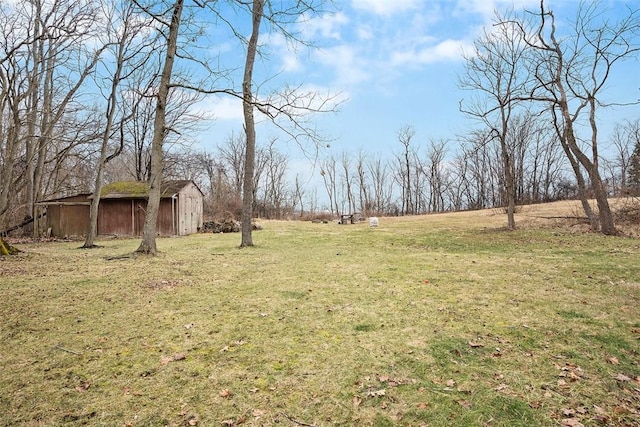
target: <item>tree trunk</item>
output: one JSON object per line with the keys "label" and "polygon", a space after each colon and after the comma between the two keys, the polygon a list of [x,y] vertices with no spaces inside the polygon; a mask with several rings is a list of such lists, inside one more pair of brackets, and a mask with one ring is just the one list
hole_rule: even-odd
{"label": "tree trunk", "polygon": [[515,219],[515,188],[514,181],[513,162],[512,158],[509,154],[505,139],[506,135],[500,136],[501,142],[501,148],[503,163],[505,169],[504,173],[505,179],[505,189],[507,200],[507,208],[508,230],[515,230],[516,226]]}
{"label": "tree trunk", "polygon": [[507,207],[508,229],[511,230],[515,230],[516,226],[515,219],[515,199],[516,195],[515,190],[515,181],[514,160],[507,143],[507,134],[509,130],[511,114],[511,105],[508,103],[505,105],[500,104],[502,130],[500,136],[501,154],[504,170],[505,184],[505,188],[507,200]]}
{"label": "tree trunk", "polygon": [[252,33],[248,43],[246,61],[242,86],[243,94],[243,110],[245,125],[246,142],[245,159],[245,169],[243,183],[243,193],[241,227],[241,247],[253,246],[252,235],[252,223],[254,196],[255,149],[256,141],[256,137],[254,115],[254,108],[252,88],[252,76],[258,44],[260,25],[263,13],[264,0],[253,0],[252,13]]}
{"label": "tree trunk", "polygon": [[109,95],[107,99],[106,118],[105,126],[102,132],[100,155],[97,165],[97,169],[94,186],[93,196],[90,207],[90,211],[89,224],[83,248],[92,248],[96,247],[94,241],[98,233],[98,216],[101,192],[103,185],[103,177],[105,168],[108,162],[120,153],[122,146],[111,156],[107,156],[108,145],[114,124],[117,111],[118,90],[122,76],[122,72],[124,67],[126,46],[129,36],[130,16],[126,16],[123,29],[117,44],[117,48],[115,68],[111,81],[111,85]]}
{"label": "tree trunk", "polygon": [[599,171],[599,159],[597,138],[598,132],[595,115],[596,109],[596,102],[594,96],[590,96],[588,100],[590,109],[589,114],[589,120],[592,133],[592,138],[591,143],[593,160],[590,164],[588,169],[593,188],[594,194],[598,207],[598,212],[600,223],[601,232],[606,235],[616,235],[617,231],[615,227],[613,216],[608,201],[607,192]]}
{"label": "tree trunk", "polygon": [[173,66],[177,48],[177,41],[184,0],[176,0],[173,7],[173,12],[169,30],[166,55],[158,92],[154,123],[154,132],[151,151],[151,167],[147,208],[141,244],[135,252],[147,254],[156,255],[157,251],[156,241],[157,225],[157,219],[160,202],[164,160],[163,143],[166,132],[165,126],[166,122],[166,107]]}

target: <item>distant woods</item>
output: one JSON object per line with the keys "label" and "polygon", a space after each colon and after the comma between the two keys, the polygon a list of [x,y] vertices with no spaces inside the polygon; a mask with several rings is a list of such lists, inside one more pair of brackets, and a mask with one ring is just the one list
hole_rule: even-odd
{"label": "distant woods", "polygon": [[[489,208],[506,208],[507,202],[504,165],[501,145],[487,132],[475,130],[455,140],[421,140],[410,125],[398,130],[396,140],[389,143],[395,148],[392,156],[383,158],[364,151],[325,156],[316,164],[316,174],[320,176],[319,185],[311,187],[305,174],[301,172],[294,175],[291,161],[274,140],[259,146],[256,157],[255,184],[255,214],[264,218],[300,218],[358,212],[369,216],[406,215]],[[512,160],[515,203],[521,205],[579,198],[579,190],[575,177],[555,131],[544,117],[531,114],[518,114],[513,117],[505,141],[509,156]],[[232,212],[239,214],[242,183],[242,136],[233,135],[212,153],[202,153],[190,158],[199,181],[208,192],[207,207],[209,212]],[[602,177],[608,195],[616,197],[640,194],[640,119],[632,122],[619,123],[607,141],[609,157],[600,157]],[[594,196],[587,186],[587,196]]]}

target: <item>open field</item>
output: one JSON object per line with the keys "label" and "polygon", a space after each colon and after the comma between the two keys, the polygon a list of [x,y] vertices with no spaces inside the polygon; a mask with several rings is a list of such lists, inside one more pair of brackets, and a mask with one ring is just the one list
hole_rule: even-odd
{"label": "open field", "polygon": [[551,207],[524,208],[516,220],[523,226],[515,232],[504,232],[505,216],[492,211],[381,219],[380,226],[268,222],[254,236],[255,248],[238,249],[239,234],[204,234],[158,241],[159,257],[108,258],[133,252],[140,240],[118,239],[102,240],[100,249],[80,250],[81,241],[16,245],[25,253],[0,259],[0,426],[210,426],[223,425],[410,426],[640,426],[640,240],[579,232],[574,228],[537,228],[543,216],[553,216],[557,207]]}

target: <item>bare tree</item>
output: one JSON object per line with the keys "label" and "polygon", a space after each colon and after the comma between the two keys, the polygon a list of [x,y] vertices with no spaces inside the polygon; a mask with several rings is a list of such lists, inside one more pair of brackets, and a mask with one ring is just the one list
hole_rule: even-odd
{"label": "bare tree", "polygon": [[337,185],[337,159],[332,155],[322,161],[320,172],[327,195],[329,199],[329,211],[336,216],[340,214]]}
{"label": "bare tree", "polygon": [[269,142],[268,146],[260,151],[264,160],[263,162],[258,161],[261,170],[260,174],[256,174],[257,179],[261,175],[262,179],[256,182],[255,186],[256,190],[260,187],[262,188],[262,197],[256,194],[256,201],[258,210],[263,218],[279,219],[283,218],[285,214],[289,213],[289,205],[288,192],[286,180],[286,175],[288,167],[288,160],[286,156],[278,151],[276,145],[278,141],[274,138]]}
{"label": "bare tree", "polygon": [[614,177],[619,181],[614,190],[617,195],[625,195],[629,193],[629,185],[628,181],[631,158],[635,149],[640,143],[640,118],[633,120],[628,120],[622,123],[616,124],[611,139],[611,143],[615,151],[616,156],[613,163],[614,173]]}
{"label": "bare tree", "polygon": [[397,215],[399,212],[393,212],[392,209],[393,183],[390,177],[390,168],[389,164],[379,159],[370,159],[367,163],[367,169],[371,177],[372,187],[372,193],[371,200],[372,208],[372,213],[376,215],[391,214]]}
{"label": "bare tree", "polygon": [[[148,201],[141,243],[136,252],[155,255],[157,251],[156,239],[157,219],[161,194],[161,187],[164,162],[163,142],[167,131],[166,126],[166,107],[177,46],[177,42],[184,3],[184,0],[176,0],[169,10],[171,15],[170,22],[160,22],[168,28],[166,55],[157,93],[153,140],[151,151],[151,162]],[[162,15],[154,15],[154,20],[161,20]]]}
{"label": "bare tree", "polygon": [[446,209],[444,196],[448,185],[446,173],[446,167],[444,163],[448,141],[444,140],[436,141],[432,140],[428,148],[426,170],[427,178],[430,188],[430,197],[428,207],[429,211],[436,212],[444,211]]}
{"label": "bare tree", "polygon": [[[605,106],[600,97],[616,64],[636,54],[640,48],[636,38],[640,33],[640,9],[629,9],[618,23],[607,19],[599,3],[581,3],[571,33],[563,37],[558,36],[554,12],[544,7],[544,0],[541,0],[539,11],[531,15],[536,22],[529,26],[523,21],[518,21],[522,38],[537,55],[530,63],[530,69],[537,82],[532,89],[530,99],[546,103],[554,111],[560,138],[565,147],[577,179],[581,180],[576,163],[585,170],[589,178],[590,186],[598,206],[598,222],[592,222],[592,228],[599,228],[603,234],[612,235],[617,233],[608,201],[606,187],[599,170],[599,141],[596,117],[598,108]],[[589,136],[585,141],[586,150],[581,146],[577,122],[586,115],[589,124],[588,129]],[[581,190],[581,198],[585,209],[588,204],[585,192]],[[586,209],[587,216],[595,217]]]}
{"label": "bare tree", "polygon": [[241,198],[244,173],[245,165],[244,167],[245,159],[244,155],[245,145],[244,138],[240,135],[232,134],[227,139],[226,143],[218,148],[221,160],[226,166],[231,174],[230,178],[232,182],[233,190]]}
{"label": "bare tree", "polygon": [[[351,170],[352,166],[351,159],[349,153],[343,152],[341,156],[340,162],[342,170],[341,176],[343,185],[341,186],[344,197],[342,198],[346,200],[347,206],[346,212],[353,213],[355,210],[355,198],[353,193],[353,189],[351,175]],[[344,211],[344,205],[343,208]]]}
{"label": "bare tree", "polygon": [[[105,45],[113,47],[113,54],[112,70],[107,72],[108,89],[106,99],[104,128],[102,131],[99,157],[97,163],[93,194],[90,207],[89,224],[83,248],[91,248],[95,246],[94,241],[97,234],[98,218],[98,213],[104,173],[107,163],[116,157],[122,152],[124,145],[124,138],[122,128],[125,118],[121,117],[119,125],[117,122],[119,113],[117,108],[121,94],[121,83],[142,66],[148,57],[138,53],[144,50],[146,43],[134,44],[140,33],[141,29],[148,27],[149,23],[139,20],[133,3],[126,1],[118,3],[114,2],[108,6],[104,3],[103,8],[109,7],[111,10],[106,10],[107,24]],[[109,155],[109,143],[114,139],[119,141]],[[117,126],[119,130],[113,131]]]}
{"label": "bare tree", "polygon": [[412,183],[412,176],[413,164],[412,160],[413,154],[413,148],[411,145],[412,140],[415,135],[415,131],[413,127],[409,125],[404,125],[397,133],[398,141],[403,145],[403,151],[397,155],[398,168],[397,173],[397,178],[401,188],[402,196],[401,198],[402,206],[401,210],[402,214],[415,214],[414,205]]}
{"label": "bare tree", "polygon": [[245,163],[243,189],[242,222],[242,232],[241,247],[249,246],[253,246],[252,233],[252,223],[254,199],[254,174],[255,162],[256,134],[254,112],[254,96],[252,87],[253,81],[253,72],[258,46],[260,26],[263,15],[264,5],[264,0],[253,0],[251,8],[252,26],[251,36],[248,41],[246,59],[242,84],[244,127],[246,140]]}
{"label": "bare tree", "polygon": [[[305,204],[304,199],[306,191],[305,192],[300,174],[296,174],[294,181],[294,186],[292,200],[292,210],[294,214],[298,210],[301,218],[305,216]],[[310,205],[310,210],[312,207]]]}
{"label": "bare tree", "polygon": [[358,188],[360,211],[366,216],[370,215],[372,208],[370,198],[370,185],[366,165],[366,153],[360,149],[356,162],[357,184]]}
{"label": "bare tree", "polygon": [[504,193],[506,197],[508,228],[515,229],[515,205],[516,199],[514,150],[508,143],[510,128],[518,102],[526,93],[527,74],[523,72],[526,49],[526,45],[519,36],[519,27],[499,16],[495,17],[498,24],[493,27],[494,32],[486,32],[474,42],[474,52],[466,57],[465,73],[460,79],[460,86],[465,89],[474,90],[477,95],[469,102],[461,102],[461,111],[478,120],[489,129],[491,137],[499,142],[504,180]]}
{"label": "bare tree", "polygon": [[[263,19],[276,31],[280,32],[290,41],[306,43],[298,38],[288,27],[299,19],[319,12],[323,0],[315,0],[299,1],[294,4],[283,3],[267,0],[236,0],[238,4],[246,8],[251,18],[252,26],[251,34],[246,43],[246,53],[242,86],[243,115],[246,139],[245,166],[243,188],[242,232],[241,247],[253,246],[252,227],[253,206],[255,202],[252,197],[256,193],[251,186],[254,172],[256,133],[254,113],[256,109],[280,129],[300,144],[303,139],[317,143],[322,140],[313,127],[307,126],[304,119],[310,112],[333,111],[333,107],[327,107],[331,97],[323,97],[315,91],[300,91],[301,87],[288,87],[275,91],[264,99],[259,98],[253,87],[253,74],[255,62],[259,49],[260,30]],[[283,118],[286,124],[280,123]]]}
{"label": "bare tree", "polygon": [[[91,114],[89,109],[79,109],[85,81],[93,71],[104,48],[87,43],[95,34],[93,27],[95,22],[94,3],[90,0],[80,0],[72,2],[49,2],[34,0],[13,5],[0,4],[0,81],[0,231],[6,226],[10,215],[15,217],[19,210],[26,218],[36,217],[35,202],[47,193],[46,186],[59,187],[49,177],[63,178],[62,166],[79,145],[88,143],[96,135],[81,128],[72,129],[77,123],[80,127],[84,121],[83,117]],[[71,138],[66,135],[75,131],[76,137]]]}

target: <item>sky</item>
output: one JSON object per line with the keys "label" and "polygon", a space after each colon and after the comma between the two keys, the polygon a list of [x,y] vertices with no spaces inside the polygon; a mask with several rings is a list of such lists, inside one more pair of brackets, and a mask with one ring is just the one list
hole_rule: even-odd
{"label": "sky", "polygon": [[[263,41],[269,52],[267,60],[258,67],[263,78],[269,74],[277,76],[275,80],[317,89],[321,92],[334,94],[341,102],[338,113],[318,114],[312,121],[331,141],[321,149],[320,155],[348,153],[356,154],[361,150],[381,158],[390,158],[402,149],[396,133],[406,125],[414,127],[416,142],[425,143],[431,140],[453,140],[474,126],[473,122],[459,111],[459,100],[470,95],[459,88],[458,80],[464,69],[463,52],[470,53],[474,40],[486,26],[491,26],[494,10],[504,11],[510,8],[534,10],[539,7],[539,0],[335,0],[335,10],[301,23],[299,27],[300,34],[316,44],[315,48],[291,50],[281,37],[266,35]],[[224,142],[232,130],[238,133],[242,131],[242,110],[239,102],[226,98],[210,98],[205,106],[217,118],[200,137],[200,147],[208,149]],[[625,64],[613,75],[607,93],[610,98],[627,102],[640,99],[640,63],[636,61]],[[574,16],[578,2],[574,0],[548,0],[544,3],[555,12],[560,27]],[[607,111],[602,116],[606,133],[614,121],[640,116],[640,107],[634,106]],[[316,173],[304,165],[310,162],[295,146],[282,139],[282,146],[298,169]],[[612,17],[625,13],[627,4],[638,6],[637,0],[602,0]],[[278,135],[265,124],[258,128],[259,141]],[[221,46],[220,52],[233,53],[233,48]]]}

